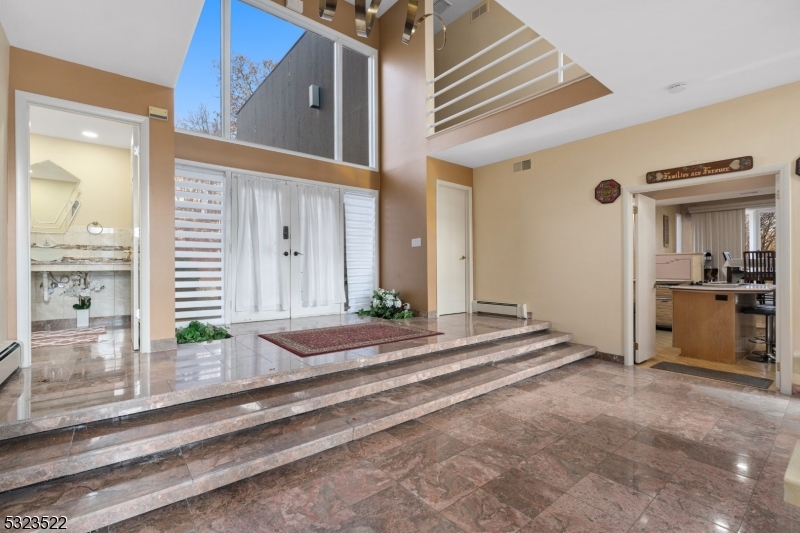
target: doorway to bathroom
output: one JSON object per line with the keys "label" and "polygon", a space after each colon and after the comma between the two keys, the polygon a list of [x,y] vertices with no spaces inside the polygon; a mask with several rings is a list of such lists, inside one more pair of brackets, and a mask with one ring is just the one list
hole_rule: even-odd
{"label": "doorway to bathroom", "polygon": [[149,337],[144,304],[148,299],[142,283],[146,245],[142,223],[146,221],[146,173],[145,156],[147,119],[34,95],[17,95],[17,262],[18,336],[24,347],[22,367],[54,363],[52,379],[78,384],[79,379],[71,374],[83,368],[91,372],[91,365],[104,365],[140,350],[149,352]]}

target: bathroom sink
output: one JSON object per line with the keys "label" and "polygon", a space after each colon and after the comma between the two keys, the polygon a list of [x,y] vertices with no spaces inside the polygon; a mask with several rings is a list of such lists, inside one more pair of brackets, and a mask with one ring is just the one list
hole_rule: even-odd
{"label": "bathroom sink", "polygon": [[65,253],[64,249],[38,247],[32,247],[30,252],[32,261],[59,261],[64,257]]}

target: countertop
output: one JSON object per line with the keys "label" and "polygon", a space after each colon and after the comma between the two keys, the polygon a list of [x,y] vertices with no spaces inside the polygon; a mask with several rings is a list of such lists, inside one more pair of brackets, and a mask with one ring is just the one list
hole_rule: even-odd
{"label": "countertop", "polygon": [[672,290],[711,292],[763,294],[776,291],[776,285],[754,284],[707,284],[705,285],[683,285],[668,287]]}
{"label": "countertop", "polygon": [[111,258],[77,258],[65,257],[61,260],[55,261],[31,261],[31,271],[35,272],[48,271],[54,272],[93,271],[127,271],[131,270],[131,262],[127,260]]}

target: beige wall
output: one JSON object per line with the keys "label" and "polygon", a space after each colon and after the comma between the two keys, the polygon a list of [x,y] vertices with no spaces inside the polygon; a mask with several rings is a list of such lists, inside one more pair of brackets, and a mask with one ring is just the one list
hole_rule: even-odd
{"label": "beige wall", "polygon": [[[625,187],[645,184],[645,172],[696,162],[713,161],[743,155],[753,155],[756,167],[792,163],[799,155],[800,122],[790,118],[800,115],[800,83],[794,83],[715,105],[531,154],[532,170],[523,174],[513,174],[510,160],[474,170],[474,207],[476,294],[478,298],[525,302],[536,317],[553,320],[555,329],[574,332],[576,342],[594,345],[601,351],[622,355],[623,338],[622,269],[622,201],[603,206],[594,200],[593,191],[600,180],[614,178]],[[800,191],[795,186],[792,193],[792,211],[800,213]],[[792,232],[800,232],[800,217],[794,216]],[[800,247],[793,247],[792,260],[799,261]],[[794,287],[800,287],[797,269],[792,273]],[[798,294],[791,294],[794,309]]]}
{"label": "beige wall", "polygon": [[336,163],[268,150],[184,133],[175,132],[175,158],[179,159],[251,171],[318,181],[327,183],[374,189],[378,189],[380,184],[380,176],[378,172]]}
{"label": "beige wall", "polygon": [[[132,228],[131,161],[130,150],[39,135],[31,135],[31,164],[50,160],[80,179],[81,206],[72,223],[72,227],[83,227],[96,220],[106,228]],[[34,196],[32,191],[31,205],[39,199]]]}
{"label": "beige wall", "polygon": [[[173,90],[168,88],[57,59],[12,47],[10,51],[10,91],[19,90],[143,116],[148,116],[148,106],[164,107],[173,116]],[[150,222],[153,229],[150,236],[151,256],[151,316],[151,340],[174,339],[174,125],[172,121],[150,120]],[[9,309],[16,309],[15,243],[14,204],[15,193],[15,158],[9,157],[6,165],[9,217],[9,224],[6,265],[9,269],[7,279]],[[8,127],[6,131],[9,135],[9,153],[14,153],[14,101],[11,97],[7,107],[9,114]],[[7,317],[9,331],[16,331],[16,317],[13,311]]]}
{"label": "beige wall", "polygon": [[[671,205],[673,206],[660,206],[656,208],[656,228],[655,233],[656,253],[676,253],[676,216],[679,212],[679,206]],[[663,244],[663,218],[666,214],[668,218],[669,232],[669,241],[666,247]]]}
{"label": "beige wall", "polygon": [[10,266],[8,255],[8,226],[7,189],[2,185],[6,183],[7,169],[7,145],[9,102],[9,71],[10,49],[7,37],[1,25],[0,27],[0,343],[9,338],[8,319],[10,306],[6,305],[8,295],[11,285],[1,280],[8,280],[8,270]]}

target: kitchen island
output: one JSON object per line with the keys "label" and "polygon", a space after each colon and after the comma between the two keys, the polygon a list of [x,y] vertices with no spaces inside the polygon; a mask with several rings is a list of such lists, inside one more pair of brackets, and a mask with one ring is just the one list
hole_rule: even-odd
{"label": "kitchen island", "polygon": [[736,284],[706,284],[702,285],[682,285],[671,287],[673,298],[673,346],[681,350],[681,356],[733,364],[746,355],[750,349],[747,339],[757,334],[756,315],[742,314],[742,308],[757,305],[757,295],[776,291],[776,285]]}

